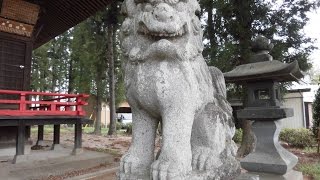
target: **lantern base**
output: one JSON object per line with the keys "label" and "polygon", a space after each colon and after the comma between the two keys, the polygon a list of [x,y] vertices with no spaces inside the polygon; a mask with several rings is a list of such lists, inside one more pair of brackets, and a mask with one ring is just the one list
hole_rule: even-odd
{"label": "lantern base", "polygon": [[237,118],[242,119],[256,120],[267,121],[272,121],[281,119],[289,117],[292,117],[294,113],[293,114],[293,109],[289,108],[267,107],[269,108],[262,107],[252,108],[254,107],[250,107],[248,108],[247,108],[240,110],[237,111]]}
{"label": "lantern base", "polygon": [[251,153],[242,160],[241,161],[241,167],[251,172],[255,172],[268,173],[283,175],[292,170],[292,168],[298,163],[298,159],[295,155],[291,153],[281,146],[278,140],[279,134],[281,129],[280,125],[280,121],[255,121],[252,126],[252,129],[256,137],[256,146],[254,152]]}

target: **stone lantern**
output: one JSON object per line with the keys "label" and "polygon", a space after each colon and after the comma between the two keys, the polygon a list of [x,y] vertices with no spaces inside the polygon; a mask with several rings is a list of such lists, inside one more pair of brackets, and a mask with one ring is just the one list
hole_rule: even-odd
{"label": "stone lantern", "polygon": [[253,175],[258,176],[262,179],[265,177],[274,179],[302,179],[302,174],[292,170],[298,161],[297,157],[282,147],[279,143],[278,139],[281,127],[280,121],[281,119],[293,116],[293,109],[286,108],[282,108],[279,82],[284,82],[295,81],[303,77],[298,65],[297,61],[287,64],[281,62],[273,59],[269,52],[273,47],[269,40],[263,36],[259,36],[253,41],[252,46],[253,55],[250,59],[250,63],[238,66],[231,71],[224,74],[226,82],[241,84],[247,88],[247,96],[244,110],[237,110],[237,118],[243,120],[250,120],[254,121],[252,125],[253,131],[256,137],[256,146],[253,152],[241,160],[241,166]]}

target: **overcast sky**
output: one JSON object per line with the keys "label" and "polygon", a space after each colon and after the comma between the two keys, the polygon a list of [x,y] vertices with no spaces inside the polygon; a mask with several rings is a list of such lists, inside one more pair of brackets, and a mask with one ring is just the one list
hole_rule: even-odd
{"label": "overcast sky", "polygon": [[319,48],[318,50],[315,50],[311,57],[312,61],[313,59],[313,64],[315,69],[320,70],[320,9],[317,9],[319,10],[309,13],[308,15],[310,19],[310,20],[305,29],[306,30],[304,30],[307,35],[308,36],[315,39],[316,40],[315,45],[315,46]]}

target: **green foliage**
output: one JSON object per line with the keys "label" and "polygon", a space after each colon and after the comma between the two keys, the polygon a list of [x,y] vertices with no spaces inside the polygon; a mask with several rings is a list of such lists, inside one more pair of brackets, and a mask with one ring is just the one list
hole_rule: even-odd
{"label": "green foliage", "polygon": [[49,42],[34,51],[33,54],[31,74],[31,89],[35,91],[42,91],[61,92],[65,92],[68,87],[66,86],[67,82],[68,70],[70,62],[70,54],[68,50],[70,47],[71,39],[71,35],[72,31],[68,31],[53,39]]}
{"label": "green foliage", "polygon": [[[316,144],[316,142],[312,135],[312,132],[309,130],[304,128],[296,129],[284,128],[286,129],[281,130],[279,137],[280,140],[286,142],[291,146],[301,148],[307,148],[306,151],[308,150],[310,151],[315,149],[310,149],[312,146]],[[242,129],[236,129],[235,136],[234,134],[233,140],[238,144],[242,142],[242,135],[243,133]]]}
{"label": "green foliage", "polygon": [[[33,55],[32,70],[32,90],[39,91],[64,92],[73,93],[84,93],[89,94],[95,98],[95,102],[92,106],[96,110],[96,114],[100,114],[101,108],[97,108],[104,102],[110,101],[109,95],[116,90],[116,99],[118,104],[125,99],[124,94],[123,74],[121,70],[121,60],[119,54],[119,32],[118,30],[120,26],[119,19],[120,6],[119,5],[120,1],[113,1],[110,5],[106,6],[104,10],[98,12],[93,16],[59,36],[55,38],[48,43],[34,51]],[[108,67],[114,67],[115,71],[115,78],[108,77]],[[115,89],[110,89],[108,84],[112,81],[116,82]],[[96,122],[97,135],[100,129],[100,121]],[[114,43],[108,43],[107,37],[112,37]],[[110,56],[114,58],[115,64],[110,63]],[[100,115],[96,117],[100,120]]]}
{"label": "green foliage", "polygon": [[125,125],[124,123],[118,122],[116,124],[116,129],[119,130],[124,129]]}
{"label": "green foliage", "polygon": [[126,133],[129,135],[133,134],[132,133],[132,123],[128,123],[127,125],[126,123]]}
{"label": "green foliage", "polygon": [[243,132],[241,128],[240,129],[236,129],[235,135],[234,135],[233,139],[235,143],[240,144],[242,141],[242,136]]}
{"label": "green foliage", "polygon": [[[86,134],[92,134],[94,131],[94,127],[86,126],[88,127],[83,127],[83,133]],[[108,130],[108,128],[101,128],[101,135],[106,135]]]}
{"label": "green foliage", "polygon": [[308,175],[312,176],[315,180],[320,180],[320,163],[316,163],[314,164],[299,164],[298,166],[298,170],[301,171],[304,175]]}
{"label": "green foliage", "polygon": [[300,148],[311,147],[316,144],[315,138],[312,136],[312,132],[309,130],[304,128],[294,129],[288,128],[284,128],[280,133],[279,139],[282,141],[287,142],[290,146]]}
{"label": "green foliage", "polygon": [[124,129],[126,133],[127,134],[131,135],[132,133],[132,123],[128,123],[124,124],[126,123],[117,122],[116,124],[116,128],[119,132],[119,130],[123,130]]}
{"label": "green foliage", "polygon": [[315,94],[315,99],[313,103],[313,124],[312,131],[315,137],[319,136],[318,135],[318,128],[320,128],[320,87],[317,91],[316,96]]}
{"label": "green foliage", "polygon": [[206,23],[204,26],[204,36],[206,41],[204,52],[204,56],[207,60],[209,65],[213,65],[218,67],[224,72],[231,70],[236,65],[247,63],[250,55],[250,41],[259,34],[261,34],[272,40],[275,46],[271,53],[275,59],[285,62],[290,62],[297,60],[302,70],[307,70],[312,66],[309,62],[309,56],[314,49],[313,40],[307,37],[302,30],[308,21],[307,13],[319,5],[314,2],[302,0],[282,1],[262,1],[244,0],[240,3],[236,0],[224,1],[226,0],[201,0],[200,4],[202,8],[202,14]]}

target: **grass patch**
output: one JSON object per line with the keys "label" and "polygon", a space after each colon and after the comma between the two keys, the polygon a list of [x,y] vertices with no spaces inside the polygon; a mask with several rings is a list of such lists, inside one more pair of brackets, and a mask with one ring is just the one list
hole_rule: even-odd
{"label": "grass patch", "polygon": [[[88,134],[92,134],[94,131],[94,127],[83,127],[83,133]],[[103,135],[107,135],[109,129],[107,128],[101,128],[101,134]]]}
{"label": "grass patch", "polygon": [[307,153],[317,153],[317,147],[307,147],[303,149],[302,152]]}
{"label": "grass patch", "polygon": [[301,171],[304,175],[308,175],[313,176],[314,179],[319,180],[320,180],[320,163],[316,163],[312,164],[300,164],[298,167],[299,171]]}

